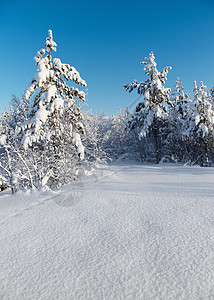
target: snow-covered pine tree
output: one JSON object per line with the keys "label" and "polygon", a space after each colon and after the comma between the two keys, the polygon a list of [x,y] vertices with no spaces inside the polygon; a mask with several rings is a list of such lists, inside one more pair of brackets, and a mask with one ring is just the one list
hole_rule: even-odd
{"label": "snow-covered pine tree", "polygon": [[[29,103],[29,108],[25,114],[26,118],[22,125],[17,127],[17,136],[21,137],[21,142],[26,152],[29,151],[31,155],[33,167],[37,175],[37,180],[42,186],[48,182],[52,185],[59,185],[69,182],[74,178],[78,171],[79,161],[84,159],[84,148],[81,141],[81,134],[84,134],[84,129],[81,121],[83,117],[81,110],[81,106],[85,99],[85,93],[76,86],[81,86],[86,87],[86,83],[80,76],[79,72],[73,67],[68,64],[63,64],[59,58],[52,58],[52,52],[56,50],[56,43],[54,42],[51,29],[48,31],[49,36],[46,40],[45,49],[41,49],[34,58],[38,68],[35,76],[26,90],[25,95],[25,101]],[[69,81],[73,81],[74,86],[69,85]]]}
{"label": "snow-covered pine tree", "polygon": [[[133,130],[136,126],[138,129],[138,133],[140,138],[145,140],[144,144],[149,146],[143,158],[147,160],[151,158],[151,142],[153,142],[154,148],[154,158],[150,159],[157,163],[161,160],[161,142],[163,138],[162,134],[164,125],[164,120],[167,114],[167,105],[170,101],[169,95],[170,89],[164,87],[165,82],[167,79],[167,75],[171,67],[165,67],[160,73],[157,69],[155,59],[153,52],[150,52],[149,57],[144,59],[147,60],[140,63],[144,65],[145,74],[149,77],[146,81],[139,82],[135,80],[134,82],[124,85],[125,90],[131,92],[135,89],[137,89],[137,93],[144,96],[144,101],[138,104],[133,114],[128,126]],[[148,138],[151,141],[148,144]]]}
{"label": "snow-covered pine tree", "polygon": [[24,187],[29,187],[33,188],[33,181],[31,172],[27,163],[26,158],[23,152],[23,149],[18,142],[15,136],[14,120],[14,116],[13,112],[8,113],[6,108],[0,117],[0,171],[1,177],[5,178],[6,185],[11,188],[12,194],[21,187],[26,188]]}
{"label": "snow-covered pine tree", "polygon": [[168,123],[169,129],[169,133],[167,139],[169,143],[169,149],[171,158],[173,156],[175,160],[178,160],[183,162],[186,161],[187,153],[187,145],[188,141],[186,132],[186,128],[188,128],[188,125],[186,121],[188,116],[189,110],[189,104],[190,100],[189,98],[189,94],[184,93],[184,89],[182,85],[182,82],[178,76],[175,87],[171,94],[171,105],[169,108],[169,119]]}
{"label": "snow-covered pine tree", "polygon": [[189,125],[189,136],[191,140],[192,147],[194,151],[193,154],[194,160],[202,166],[207,166],[211,164],[211,160],[213,155],[214,145],[214,113],[212,105],[212,101],[211,94],[207,91],[206,87],[201,80],[199,88],[197,85],[196,80],[194,83],[194,99],[191,104],[190,109],[191,109],[189,119],[188,121]]}
{"label": "snow-covered pine tree", "polygon": [[15,188],[15,184],[14,167],[12,163],[12,157],[8,144],[9,143],[8,139],[10,140],[9,118],[9,115],[6,108],[5,108],[1,116],[0,117],[0,175],[2,183],[7,186],[11,188],[12,193],[14,193]]}

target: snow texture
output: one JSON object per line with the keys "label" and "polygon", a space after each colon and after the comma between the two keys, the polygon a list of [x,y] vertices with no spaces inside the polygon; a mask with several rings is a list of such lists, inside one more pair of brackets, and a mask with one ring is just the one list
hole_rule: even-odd
{"label": "snow texture", "polygon": [[1,134],[3,135],[0,135],[0,145],[4,146],[6,143],[7,138],[5,134]]}
{"label": "snow texture", "polygon": [[84,146],[83,146],[81,141],[80,134],[79,134],[75,132],[73,134],[73,142],[77,148],[77,150],[81,160],[84,159]]}
{"label": "snow texture", "polygon": [[35,132],[37,133],[39,131],[42,124],[45,123],[48,117],[48,112],[45,107],[42,103],[41,101],[39,104],[40,107],[38,111],[36,112],[35,117]]}
{"label": "snow texture", "polygon": [[[104,169],[102,177],[93,184],[84,183],[84,192],[80,200],[72,202],[70,208],[59,206],[52,200],[50,191],[32,192],[27,195],[20,193],[12,196],[4,192],[0,194],[1,233],[0,242],[1,247],[0,266],[0,300],[35,299],[82,299],[86,300],[145,299],[193,299],[214,299],[214,234],[214,198],[214,168],[189,167],[169,165],[152,165],[120,164]],[[73,187],[67,186],[67,196]]]}

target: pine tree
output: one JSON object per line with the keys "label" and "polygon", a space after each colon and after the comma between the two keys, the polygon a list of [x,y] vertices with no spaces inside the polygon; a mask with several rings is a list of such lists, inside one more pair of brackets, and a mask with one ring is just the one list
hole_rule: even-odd
{"label": "pine tree", "polygon": [[14,117],[13,113],[8,113],[6,108],[0,118],[0,149],[1,163],[0,161],[1,177],[6,178],[7,186],[11,188],[12,194],[21,187],[26,188],[24,187],[29,187],[34,188],[32,175],[30,170],[25,156],[23,152],[23,149],[18,141],[17,142],[14,126],[13,117]]}
{"label": "pine tree", "polygon": [[[80,90],[74,85],[86,87],[86,83],[80,76],[78,71],[73,67],[68,64],[63,64],[59,58],[52,58],[52,52],[56,50],[56,43],[54,42],[51,29],[46,40],[45,49],[41,49],[34,58],[38,68],[35,76],[26,90],[24,101],[29,103],[29,107],[25,113],[26,119],[21,125],[17,127],[16,131],[26,152],[31,152],[32,164],[39,180],[42,185],[49,181],[53,185],[58,185],[69,182],[77,174],[80,161],[84,159],[84,148],[81,141],[81,136],[84,132],[82,121],[83,115],[81,111],[81,107],[85,100],[85,92]],[[69,85],[69,81],[73,81],[74,86]]]}
{"label": "pine tree", "polygon": [[189,102],[190,104],[189,94],[184,93],[184,89],[182,85],[182,81],[178,78],[176,82],[175,87],[171,94],[171,105],[169,108],[169,133],[167,138],[169,143],[169,150],[172,157],[173,155],[175,159],[183,162],[186,161],[187,153],[187,144],[188,142],[186,129],[189,127],[186,121],[189,113]]}
{"label": "pine tree", "polygon": [[[148,58],[146,57],[144,62],[140,63],[144,65],[144,70],[148,78],[145,82],[137,82],[136,80],[132,83],[124,85],[126,91],[132,92],[135,89],[137,89],[137,93],[144,96],[144,101],[138,104],[133,115],[128,125],[130,129],[138,128],[138,133],[140,138],[145,138],[150,139],[150,141],[153,141],[155,153],[154,161],[157,163],[161,160],[161,140],[163,139],[162,134],[162,128],[164,125],[164,120],[167,114],[167,106],[170,102],[169,93],[170,89],[163,86],[167,78],[168,71],[172,68],[170,67],[165,67],[162,72],[159,72],[156,67],[157,66],[153,52],[151,52]],[[145,159],[147,159],[147,155],[145,152]],[[144,141],[146,143],[149,141]],[[147,150],[150,152],[150,149]]]}
{"label": "pine tree", "polygon": [[214,148],[214,113],[212,105],[212,101],[210,93],[207,91],[207,87],[202,82],[198,88],[196,81],[194,83],[194,99],[191,105],[191,110],[188,122],[189,122],[189,135],[192,142],[193,147],[194,151],[194,159],[202,166],[206,166],[210,165],[211,158]]}

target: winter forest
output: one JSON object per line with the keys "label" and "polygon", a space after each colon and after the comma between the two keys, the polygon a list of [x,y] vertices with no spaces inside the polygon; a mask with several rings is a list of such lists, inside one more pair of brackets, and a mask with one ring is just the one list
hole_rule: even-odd
{"label": "winter forest", "polygon": [[167,87],[167,76],[170,71],[171,67],[166,67],[159,72],[153,51],[142,63],[146,81],[124,83],[124,92],[135,93],[136,97],[139,95],[137,104],[132,113],[127,107],[118,111],[118,115],[105,116],[101,113],[96,115],[92,111],[84,109],[84,104],[87,99],[87,84],[76,69],[67,63],[62,63],[59,58],[54,57],[57,45],[53,38],[52,31],[49,30],[44,48],[38,51],[34,59],[37,69],[36,74],[25,91],[22,100],[13,95],[10,110],[5,109],[0,118],[0,189],[10,188],[13,193],[20,189],[32,189],[47,186],[54,189],[75,181],[81,176],[91,172],[98,166],[118,158],[127,158],[133,160],[157,164],[163,162],[186,164],[192,165],[196,164],[202,167],[212,167],[214,159],[214,88],[208,89],[203,82],[194,82],[193,97],[186,93],[181,81],[178,77],[173,90]]}

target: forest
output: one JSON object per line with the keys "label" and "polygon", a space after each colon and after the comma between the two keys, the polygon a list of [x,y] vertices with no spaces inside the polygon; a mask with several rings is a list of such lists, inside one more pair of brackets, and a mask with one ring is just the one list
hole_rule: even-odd
{"label": "forest", "polygon": [[11,100],[11,105],[9,110],[5,108],[0,117],[0,189],[10,188],[13,194],[18,190],[34,189],[44,186],[56,189],[63,185],[77,181],[79,177],[94,171],[96,167],[118,158],[127,159],[156,164],[161,163],[176,163],[192,165],[196,164],[202,167],[213,167],[214,157],[214,88],[208,89],[201,80],[200,84],[194,82],[193,98],[183,90],[182,81],[178,78],[173,90],[166,87],[167,75],[172,67],[165,67],[162,71],[158,71],[153,51],[142,63],[147,80],[139,82],[135,80],[131,83],[124,84],[124,92],[136,92],[139,96],[139,100],[132,112],[126,107],[119,109],[117,115],[106,116],[85,109],[84,104],[87,99],[86,92],[87,83],[81,77],[79,72],[73,67],[57,58],[53,58],[57,45],[53,39],[52,31],[49,30],[44,48],[38,51],[34,58],[37,69],[36,74],[25,91],[21,100],[14,95]]}

